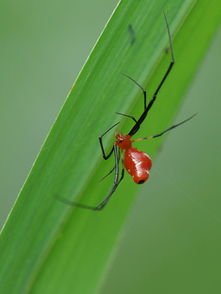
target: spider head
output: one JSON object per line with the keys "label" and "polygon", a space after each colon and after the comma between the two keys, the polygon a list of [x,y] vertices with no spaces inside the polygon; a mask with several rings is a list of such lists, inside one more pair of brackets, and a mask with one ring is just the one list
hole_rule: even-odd
{"label": "spider head", "polygon": [[120,133],[119,134],[115,134],[116,139],[117,139],[115,143],[113,143],[117,146],[118,146],[122,149],[126,150],[132,147],[131,146],[132,143],[130,138],[132,137],[129,135],[124,135]]}

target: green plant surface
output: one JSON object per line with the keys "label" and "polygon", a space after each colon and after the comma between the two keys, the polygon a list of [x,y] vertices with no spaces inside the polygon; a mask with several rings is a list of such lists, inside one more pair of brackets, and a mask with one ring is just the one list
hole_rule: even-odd
{"label": "green plant surface", "polygon": [[[106,129],[117,120],[116,111],[138,115],[142,110],[143,103],[140,91],[131,83],[120,75],[121,71],[131,75],[152,93],[158,84],[170,61],[170,54],[165,54],[168,38],[162,11],[166,12],[174,39],[176,65],[160,95],[148,121],[146,121],[138,136],[153,134],[168,127],[177,111],[184,93],[196,70],[220,21],[220,3],[215,0],[212,4],[207,1],[161,1],[148,1],[130,2],[122,0],[95,47],[72,89],[37,159],[2,232],[0,242],[0,278],[1,292],[8,293],[96,293],[108,271],[110,260],[114,253],[122,226],[134,200],[138,188],[128,176],[116,192],[112,200],[102,212],[89,211],[65,205],[54,199],[56,194],[71,200],[76,199],[82,203],[95,204],[102,200],[110,188],[112,178],[99,184],[99,178],[113,166],[113,161],[103,162],[101,156],[97,138]],[[148,144],[149,153],[154,156],[161,140],[157,140]],[[132,24],[136,34],[136,41],[131,46],[128,24]],[[117,129],[125,131],[131,127],[131,122],[126,119]],[[106,146],[110,147],[113,142],[113,132],[105,137]],[[146,144],[140,144],[145,151]]]}

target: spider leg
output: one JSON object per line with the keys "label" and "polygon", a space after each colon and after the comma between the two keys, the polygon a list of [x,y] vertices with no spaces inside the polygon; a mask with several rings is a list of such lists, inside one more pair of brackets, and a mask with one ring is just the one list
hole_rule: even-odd
{"label": "spider leg", "polygon": [[129,79],[133,82],[142,90],[144,99],[144,110],[146,109],[147,105],[146,101],[147,97],[146,90],[134,79],[128,75],[124,73],[121,74],[123,75]]}
{"label": "spider leg", "polygon": [[119,182],[114,183],[114,184],[109,194],[97,207],[93,208],[93,210],[102,210],[106,205],[110,199],[116,189],[122,180],[123,180],[124,176],[124,168],[122,168],[121,172],[121,176],[119,180],[117,181]]}
{"label": "spider leg", "polygon": [[119,180],[119,165],[120,157],[118,156],[119,154],[117,150],[117,146],[115,144],[113,148],[114,149],[115,161],[115,174],[114,183],[109,193],[104,199],[101,203],[96,206],[92,206],[83,204],[77,202],[69,201],[68,199],[60,198],[62,197],[57,197],[58,199],[64,203],[69,205],[87,209],[98,211],[103,209],[106,205],[110,199],[116,189],[120,183],[123,179],[124,175],[124,168],[122,168],[121,172],[121,176]]}
{"label": "spider leg", "polygon": [[175,63],[174,53],[173,51],[172,40],[170,32],[169,25],[166,16],[164,12],[164,16],[167,28],[169,40],[171,55],[171,61],[166,72],[163,77],[157,88],[154,93],[152,98],[147,107],[148,110],[150,110],[152,106],[155,101],[160,90],[166,80],[166,79],[171,71],[172,68]]}
{"label": "spider leg", "polygon": [[146,140],[159,137],[166,133],[167,132],[187,122],[197,115],[197,113],[194,114],[188,118],[182,121],[181,122],[174,125],[173,125],[165,130],[161,132],[158,134],[146,137],[133,140],[133,142],[137,142],[139,141]]}
{"label": "spider leg", "polygon": [[[107,177],[115,170],[116,166],[114,164],[114,167],[106,174],[99,180],[102,181]],[[120,156],[120,151],[119,149],[118,156],[119,158]]]}
{"label": "spider leg", "polygon": [[[147,100],[146,90],[135,80],[131,77],[124,73],[121,74],[123,75],[129,79],[133,82],[142,90],[144,99],[144,110],[145,110],[147,106],[146,105],[146,98]],[[134,121],[135,121],[135,124],[139,123],[138,122],[135,117],[131,115],[125,114],[118,112],[116,112],[117,114],[130,118]]]}
{"label": "spider leg", "polygon": [[[174,64],[175,64],[175,60],[174,55],[172,41],[171,35],[168,22],[165,14],[164,12],[164,16],[166,24],[169,40],[170,49],[171,55],[171,61],[164,75],[159,84],[152,97],[152,98],[148,104],[145,108],[143,113],[141,115],[137,122],[132,128],[128,134],[132,136],[138,131],[142,123],[145,119],[149,111],[153,105],[156,100],[157,96],[159,92],[166,80],[168,76],[171,71]],[[136,81],[129,77],[132,81],[133,81],[143,90],[144,90]]]}
{"label": "spider leg", "polygon": [[115,170],[115,165],[111,170],[100,179],[100,181],[102,181],[107,177]]}
{"label": "spider leg", "polygon": [[105,135],[113,128],[118,124],[120,123],[118,122],[113,125],[100,136],[99,137],[99,142],[101,149],[103,158],[106,160],[111,156],[114,150],[114,145],[112,148],[110,152],[106,155],[104,148],[102,139],[104,135]]}
{"label": "spider leg", "polygon": [[125,114],[118,112],[115,113],[129,118],[130,118],[134,121],[135,121],[136,124],[137,122],[137,121],[134,116]]}
{"label": "spider leg", "polygon": [[194,114],[188,118],[182,121],[181,122],[174,125],[173,125],[160,133],[152,136],[150,137],[154,138],[159,137],[166,133],[167,132],[185,123],[190,120],[198,114],[196,113]]}
{"label": "spider leg", "polygon": [[111,190],[106,198],[97,206],[92,209],[95,210],[102,210],[106,205],[110,199],[116,189],[122,180],[123,180],[124,176],[124,164],[121,170],[121,175],[119,180],[119,167],[120,155],[117,159],[116,157],[121,154],[119,152],[117,156],[116,147],[114,144],[115,163],[115,176],[114,183],[111,189]]}

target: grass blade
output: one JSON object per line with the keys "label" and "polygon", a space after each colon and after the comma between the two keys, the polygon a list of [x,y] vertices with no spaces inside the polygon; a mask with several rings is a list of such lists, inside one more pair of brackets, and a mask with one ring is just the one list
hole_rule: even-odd
{"label": "grass blade", "polygon": [[[67,206],[55,200],[55,195],[60,195],[70,200],[77,200],[89,204],[99,203],[107,192],[111,183],[111,178],[101,184],[97,182],[111,167],[114,162],[102,163],[97,137],[109,126],[119,119],[115,114],[116,110],[123,113],[141,113],[143,105],[140,91],[120,75],[121,71],[138,80],[148,90],[148,94],[154,91],[169,61],[170,55],[163,53],[168,41],[162,10],[166,11],[172,33],[176,35],[174,46],[177,64],[174,71],[160,94],[159,99],[148,121],[138,136],[152,134],[168,126],[180,103],[182,96],[208,45],[220,21],[220,14],[216,13],[211,22],[211,16],[220,6],[219,1],[214,1],[214,6],[205,0],[198,3],[189,0],[163,1],[145,1],[133,2],[122,1],[110,21],[73,87],[64,106],[61,111],[21,192],[18,200],[1,235],[0,245],[1,265],[0,270],[2,293],[70,293],[70,289],[78,293],[95,293],[100,285],[122,225],[133,201],[137,188],[128,177],[118,190],[107,208],[99,213],[88,211]],[[137,39],[132,44],[128,32],[129,24],[133,26]],[[150,154],[154,155],[161,141],[155,141],[149,145]],[[119,129],[125,131],[131,128],[131,122],[125,119]],[[113,142],[113,133],[106,135],[106,144]],[[199,21],[201,17],[205,17],[203,24]],[[192,25],[196,26],[193,33]]]}

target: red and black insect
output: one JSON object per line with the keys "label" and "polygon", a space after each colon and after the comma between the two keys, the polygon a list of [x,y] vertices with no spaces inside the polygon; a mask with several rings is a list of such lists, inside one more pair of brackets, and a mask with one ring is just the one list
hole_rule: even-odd
{"label": "red and black insect", "polygon": [[[160,137],[167,132],[183,124],[193,118],[197,114],[195,114],[181,122],[174,125],[161,132],[158,134],[147,137],[132,140],[132,137],[137,133],[148,114],[155,101],[160,90],[167,78],[175,62],[174,56],[171,36],[167,19],[165,14],[164,14],[169,40],[170,49],[171,55],[171,61],[163,77],[153,95],[149,103],[147,105],[147,97],[145,89],[135,80],[129,76],[125,74],[124,75],[138,86],[142,90],[144,99],[144,109],[141,115],[138,120],[134,117],[130,115],[121,113],[116,113],[118,114],[132,119],[135,123],[131,130],[125,135],[119,133],[115,134],[116,140],[111,150],[107,155],[105,151],[102,140],[104,136],[120,122],[117,123],[112,126],[99,137],[99,142],[104,160],[108,160],[112,154],[114,154],[115,160],[115,164],[113,168],[104,178],[111,174],[111,173],[115,171],[114,182],[110,191],[103,201],[96,206],[92,206],[69,201],[62,199],[62,201],[70,205],[76,206],[92,210],[102,210],[106,205],[113,194],[124,177],[124,170],[126,169],[133,179],[136,184],[141,184],[147,181],[149,177],[149,171],[152,166],[152,161],[150,157],[145,153],[132,147],[133,142],[137,142],[143,140],[148,140],[154,138]],[[122,167],[120,172],[120,160],[123,152]]]}

